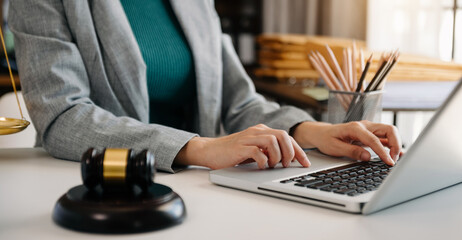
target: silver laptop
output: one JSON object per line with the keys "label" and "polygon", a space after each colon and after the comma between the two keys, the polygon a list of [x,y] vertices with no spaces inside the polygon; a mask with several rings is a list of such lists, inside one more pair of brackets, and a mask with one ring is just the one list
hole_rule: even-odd
{"label": "silver laptop", "polygon": [[253,192],[329,208],[355,213],[369,214],[386,208],[462,182],[462,79],[431,120],[415,142],[401,158],[394,167],[390,168],[378,161],[374,161],[367,163],[332,157],[327,156],[315,151],[306,152],[312,164],[310,168],[303,168],[295,161],[289,168],[282,168],[281,163],[273,169],[259,170],[255,163],[247,164],[225,169],[210,171],[210,181],[216,184],[237,189]]}

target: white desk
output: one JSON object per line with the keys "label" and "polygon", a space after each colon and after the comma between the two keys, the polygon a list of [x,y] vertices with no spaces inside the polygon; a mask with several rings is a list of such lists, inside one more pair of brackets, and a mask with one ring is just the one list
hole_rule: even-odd
{"label": "white desk", "polygon": [[175,227],[155,232],[127,235],[104,235],[80,233],[61,228],[52,221],[51,214],[55,201],[71,187],[81,183],[79,163],[53,159],[41,149],[0,149],[0,239],[104,239],[220,239],[394,239],[462,239],[462,185],[458,185],[369,216],[356,215],[240,191],[213,185],[208,180],[208,170],[199,168],[186,170],[177,174],[158,174],[156,180],[171,187],[182,196],[186,203],[188,215],[184,223]]}

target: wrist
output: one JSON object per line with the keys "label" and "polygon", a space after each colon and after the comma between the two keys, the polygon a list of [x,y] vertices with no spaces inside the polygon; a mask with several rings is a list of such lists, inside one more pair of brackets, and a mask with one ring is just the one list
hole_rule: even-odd
{"label": "wrist", "polygon": [[209,138],[199,137],[194,137],[188,141],[178,153],[174,161],[176,164],[185,165],[194,165],[205,166],[203,161],[205,159],[199,156],[204,156],[203,152],[205,148],[206,143],[210,140]]}
{"label": "wrist", "polygon": [[333,124],[321,122],[303,122],[294,128],[293,133],[293,137],[298,144],[303,148],[312,148],[317,147],[316,140],[316,139],[320,137],[320,131],[325,128],[324,127],[332,125]]}

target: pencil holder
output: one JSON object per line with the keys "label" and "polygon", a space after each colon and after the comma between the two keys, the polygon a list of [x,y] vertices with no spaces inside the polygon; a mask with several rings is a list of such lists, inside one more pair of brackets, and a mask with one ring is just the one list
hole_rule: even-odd
{"label": "pencil holder", "polygon": [[362,92],[356,93],[358,92],[333,91],[329,91],[328,108],[328,122],[333,123],[342,123],[354,121],[368,120],[372,122],[380,122],[382,109],[382,91]]}

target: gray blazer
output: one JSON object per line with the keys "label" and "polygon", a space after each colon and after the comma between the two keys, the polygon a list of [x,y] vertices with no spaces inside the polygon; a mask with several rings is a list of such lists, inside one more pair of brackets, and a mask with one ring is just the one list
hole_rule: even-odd
{"label": "gray blazer", "polygon": [[83,152],[90,147],[101,149],[105,147],[119,148],[150,149],[155,155],[158,169],[173,172],[172,163],[179,150],[194,136],[216,137],[222,134],[222,128],[228,133],[240,131],[261,122],[273,128],[288,130],[298,122],[313,120],[306,112],[292,107],[282,107],[267,101],[255,91],[254,87],[239,61],[229,37],[222,34],[218,17],[211,0],[197,0],[191,1],[171,0],[171,4],[191,48],[194,57],[197,86],[197,107],[194,111],[194,132],[188,132],[148,122],[149,110],[146,76],[146,66],[119,0],[42,0],[38,1],[16,0],[10,1],[9,24],[15,38],[15,49],[24,98],[33,123],[37,130],[37,146],[41,145],[54,157],[79,161]]}

